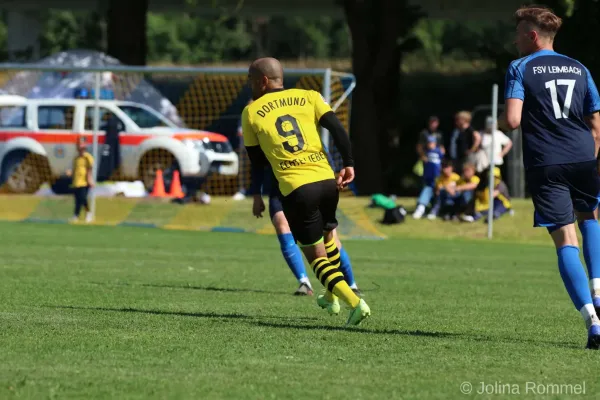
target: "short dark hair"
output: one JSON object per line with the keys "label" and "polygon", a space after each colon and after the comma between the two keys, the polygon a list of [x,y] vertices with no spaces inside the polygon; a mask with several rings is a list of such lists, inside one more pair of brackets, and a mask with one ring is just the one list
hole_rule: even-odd
{"label": "short dark hair", "polygon": [[471,162],[467,162],[463,164],[463,170],[467,169],[471,169],[475,170],[476,168],[475,164]]}
{"label": "short dark hair", "polygon": [[448,167],[453,167],[453,165],[452,160],[448,159],[443,159],[441,165],[443,170],[444,169]]}
{"label": "short dark hair", "polygon": [[562,25],[562,19],[555,14],[551,9],[544,6],[536,5],[520,7],[515,13],[516,24],[524,21],[533,25],[540,30],[540,33],[553,39],[556,34]]}
{"label": "short dark hair", "polygon": [[428,120],[429,123],[434,122],[439,122],[439,118],[437,116],[433,115],[429,117]]}

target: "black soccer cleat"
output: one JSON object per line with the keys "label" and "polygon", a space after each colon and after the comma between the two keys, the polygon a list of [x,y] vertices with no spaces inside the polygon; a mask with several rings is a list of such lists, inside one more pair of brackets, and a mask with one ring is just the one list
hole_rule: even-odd
{"label": "black soccer cleat", "polygon": [[600,348],[600,326],[596,325],[592,325],[589,330],[588,335],[588,339],[586,347],[586,349],[599,350]]}

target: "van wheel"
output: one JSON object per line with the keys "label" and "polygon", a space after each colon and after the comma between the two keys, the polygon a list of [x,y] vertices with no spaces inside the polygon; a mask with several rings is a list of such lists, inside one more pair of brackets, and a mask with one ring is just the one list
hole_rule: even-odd
{"label": "van wheel", "polygon": [[[139,169],[139,176],[148,192],[152,192],[154,185],[157,171],[162,169],[165,191],[169,192],[175,169],[179,171],[179,166],[176,159],[170,152],[160,149],[155,150],[151,150],[144,154],[140,162]],[[185,192],[185,189],[182,185],[182,188]]]}
{"label": "van wheel", "polygon": [[41,186],[47,179],[46,174],[50,174],[47,168],[48,161],[45,157],[23,150],[19,150],[10,153],[4,157],[0,174],[0,184],[4,192],[19,194],[31,194],[37,192]]}

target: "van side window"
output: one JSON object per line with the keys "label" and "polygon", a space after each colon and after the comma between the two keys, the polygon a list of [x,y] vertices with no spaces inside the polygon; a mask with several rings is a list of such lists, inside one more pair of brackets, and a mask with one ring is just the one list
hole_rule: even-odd
{"label": "van side window", "polygon": [[26,115],[26,106],[12,106],[6,105],[4,106],[0,106],[0,127],[5,128],[27,128]]}
{"label": "van side window", "polygon": [[[99,107],[99,130],[105,131],[109,120],[114,119],[116,123],[118,129],[121,133],[125,129],[122,121],[111,111],[103,107]],[[94,107],[86,107],[85,120],[85,130],[93,131]]]}
{"label": "van side window", "polygon": [[74,106],[65,106],[58,105],[54,106],[38,106],[38,125],[39,129],[69,130],[73,130],[73,119],[75,110]]}

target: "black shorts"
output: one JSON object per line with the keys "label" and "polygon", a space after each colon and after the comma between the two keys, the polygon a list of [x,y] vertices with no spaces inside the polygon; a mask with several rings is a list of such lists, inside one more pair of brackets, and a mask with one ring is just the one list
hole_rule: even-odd
{"label": "black shorts", "polygon": [[282,197],[283,210],[287,219],[292,233],[297,241],[302,245],[311,245],[320,241],[323,237],[323,231],[333,231],[338,225],[336,217],[336,213],[339,197],[336,181],[332,179],[328,179],[303,185],[286,196]]}
{"label": "black shorts", "polygon": [[575,212],[592,212],[598,207],[600,187],[596,160],[578,163],[545,166],[528,169],[526,173],[527,184],[530,189],[535,210],[534,221],[534,227],[540,227],[555,228],[575,223]]}

